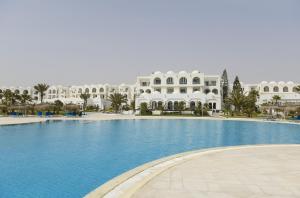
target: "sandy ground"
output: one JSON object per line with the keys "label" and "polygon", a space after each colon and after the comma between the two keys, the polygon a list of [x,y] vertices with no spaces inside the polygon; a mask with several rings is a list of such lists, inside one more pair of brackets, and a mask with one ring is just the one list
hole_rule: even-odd
{"label": "sandy ground", "polygon": [[294,122],[282,120],[273,121],[269,121],[260,119],[242,118],[235,118],[213,117],[197,117],[185,116],[187,117],[181,116],[140,116],[130,115],[114,114],[92,113],[87,113],[89,114],[83,117],[67,117],[63,116],[59,117],[38,117],[34,116],[22,117],[0,117],[0,125],[26,124],[29,123],[43,122],[49,120],[87,120],[91,121],[106,120],[113,120],[142,119],[183,119],[212,120],[229,120],[250,121],[275,122],[294,124],[300,124],[299,122]]}

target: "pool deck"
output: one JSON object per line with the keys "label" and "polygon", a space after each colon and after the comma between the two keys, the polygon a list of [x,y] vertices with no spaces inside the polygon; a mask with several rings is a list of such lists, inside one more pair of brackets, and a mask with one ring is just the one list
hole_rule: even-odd
{"label": "pool deck", "polygon": [[207,117],[177,116],[142,116],[128,115],[114,114],[94,113],[90,113],[86,116],[82,117],[67,117],[63,116],[53,117],[39,117],[35,116],[21,117],[1,117],[0,115],[0,126],[3,125],[7,125],[22,124],[31,123],[44,122],[50,120],[83,120],[90,121],[113,120],[141,120],[148,119],[146,120],[153,119],[182,119],[205,120],[224,120],[247,121],[253,121],[279,123],[296,124],[300,124],[300,122],[296,122],[283,120],[270,121],[261,119],[243,118],[235,118],[213,117]]}
{"label": "pool deck", "polygon": [[300,197],[300,145],[259,145],[255,146],[248,146],[228,147],[196,151],[177,155],[164,159],[149,163],[128,172],[110,181],[86,196],[87,198],[100,197],[109,197],[158,198],[162,197],[166,198],[189,197],[193,198],[197,197],[220,198],[259,198],[264,197],[271,198],[293,198]]}

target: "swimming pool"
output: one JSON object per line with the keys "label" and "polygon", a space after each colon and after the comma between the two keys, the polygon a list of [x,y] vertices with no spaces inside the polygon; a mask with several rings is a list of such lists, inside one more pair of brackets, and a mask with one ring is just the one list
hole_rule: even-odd
{"label": "swimming pool", "polygon": [[52,121],[43,123],[8,126],[0,126],[0,197],[44,197],[81,197],[112,178],[139,165],[165,156],[196,149],[225,146],[252,144],[273,144],[300,143],[300,125],[256,122],[206,120],[121,120],[117,121],[100,121],[96,122],[80,121]]}

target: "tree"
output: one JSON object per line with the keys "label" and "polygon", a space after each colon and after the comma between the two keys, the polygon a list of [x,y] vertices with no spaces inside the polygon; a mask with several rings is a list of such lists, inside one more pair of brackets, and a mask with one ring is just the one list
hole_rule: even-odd
{"label": "tree", "polygon": [[80,96],[81,100],[82,98],[84,102],[83,105],[83,109],[85,112],[87,105],[87,101],[90,97],[90,94],[86,93],[82,93]]}
{"label": "tree", "polygon": [[120,108],[121,107],[123,103],[127,103],[127,98],[126,96],[119,93],[113,93],[115,94],[111,94],[109,97],[110,102],[111,100],[111,105],[114,110],[116,113],[119,112]]}
{"label": "tree", "polygon": [[274,95],[272,98],[273,101],[275,101],[275,105],[278,105],[278,101],[282,99],[281,98],[279,95]]}
{"label": "tree", "polygon": [[43,99],[45,95],[45,92],[49,89],[49,85],[48,85],[44,83],[41,83],[36,85],[35,84],[34,88],[40,95],[40,102],[43,103]]}
{"label": "tree", "polygon": [[184,101],[180,101],[178,105],[178,109],[180,112],[184,110],[185,108],[185,102]]}
{"label": "tree", "polygon": [[59,113],[62,109],[64,105],[62,101],[58,100],[55,100],[54,103],[55,106],[54,107],[55,113],[58,114],[59,114]]}
{"label": "tree", "polygon": [[257,107],[256,105],[257,99],[259,95],[258,91],[254,90],[251,90],[249,94],[246,97],[245,95],[243,106],[243,112],[246,113],[248,117],[252,117],[253,113],[257,111]]}
{"label": "tree", "polygon": [[235,112],[239,114],[240,113],[244,102],[245,96],[244,92],[239,81],[239,79],[237,75],[234,81],[232,92],[230,93],[230,97],[228,99],[229,103],[234,106],[234,108]]}
{"label": "tree", "polygon": [[29,95],[25,93],[23,93],[22,95],[21,93],[19,100],[22,105],[26,105],[27,103],[32,101],[32,97]]}
{"label": "tree", "polygon": [[228,98],[229,94],[229,84],[228,77],[226,69],[224,69],[221,79],[222,96],[222,97],[224,105],[225,103],[226,98]]}
{"label": "tree", "polygon": [[147,103],[143,102],[145,103],[141,103],[140,106],[140,114],[143,115],[150,115],[151,113],[151,112],[148,108],[148,107]]}

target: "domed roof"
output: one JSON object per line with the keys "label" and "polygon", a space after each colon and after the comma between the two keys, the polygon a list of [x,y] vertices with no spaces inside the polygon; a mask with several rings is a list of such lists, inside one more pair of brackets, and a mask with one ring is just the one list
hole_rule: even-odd
{"label": "domed roof", "polygon": [[289,81],[288,80],[287,84],[291,85],[295,83],[291,81]]}
{"label": "domed roof", "polygon": [[197,70],[193,70],[195,71],[192,71],[192,75],[193,74],[201,73]]}
{"label": "domed roof", "polygon": [[286,84],[282,81],[278,82],[279,86],[280,85]]}
{"label": "domed roof", "polygon": [[270,84],[276,84],[276,82],[275,81],[271,81]]}
{"label": "domed roof", "polygon": [[187,74],[187,72],[185,71],[180,71],[179,74]]}
{"label": "domed roof", "polygon": [[167,74],[173,74],[175,72],[171,71],[168,71]]}
{"label": "domed roof", "polygon": [[119,86],[125,86],[125,84],[123,83]]}
{"label": "domed roof", "polygon": [[154,73],[155,75],[160,74],[162,73],[159,71],[155,71]]}
{"label": "domed roof", "polygon": [[267,84],[267,81],[262,81],[261,84]]}

